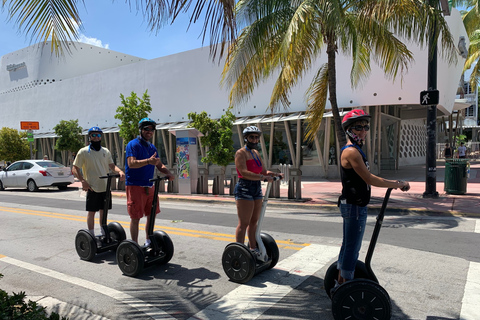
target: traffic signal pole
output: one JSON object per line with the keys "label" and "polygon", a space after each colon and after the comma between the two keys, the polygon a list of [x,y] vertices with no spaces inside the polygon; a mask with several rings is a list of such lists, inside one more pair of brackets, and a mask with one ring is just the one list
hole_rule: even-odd
{"label": "traffic signal pole", "polygon": [[[437,107],[436,103],[427,106],[427,135],[426,158],[426,181],[425,191],[423,194],[423,198],[438,198],[439,194],[436,190],[436,129]],[[427,86],[429,91],[437,90],[437,49],[436,40],[438,36],[436,30],[436,23],[434,23],[433,29],[430,33],[428,47],[428,67]],[[438,6],[438,0],[429,0],[431,6]]]}

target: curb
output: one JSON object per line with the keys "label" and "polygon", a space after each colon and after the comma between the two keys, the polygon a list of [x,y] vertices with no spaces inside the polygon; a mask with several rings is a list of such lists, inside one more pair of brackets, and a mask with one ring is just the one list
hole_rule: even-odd
{"label": "curb", "polygon": [[[478,218],[480,217],[480,213],[470,212],[463,212],[456,210],[440,210],[420,208],[412,208],[391,206],[387,207],[388,215],[403,216],[420,216],[463,217]],[[336,203],[308,203],[312,201],[311,197],[298,200],[283,198],[271,198],[268,202],[268,207],[283,207],[303,209],[307,208],[319,209],[324,213],[339,213],[338,208]],[[176,201],[181,202],[186,201],[190,202],[203,203],[235,204],[235,200],[233,196],[225,195],[225,197],[213,196],[206,196],[202,198],[193,196],[192,197],[174,196],[159,194],[159,201]],[[368,206],[369,214],[378,214],[381,208],[381,204],[372,204]],[[112,192],[112,197],[122,198],[126,198],[126,194],[119,192]]]}

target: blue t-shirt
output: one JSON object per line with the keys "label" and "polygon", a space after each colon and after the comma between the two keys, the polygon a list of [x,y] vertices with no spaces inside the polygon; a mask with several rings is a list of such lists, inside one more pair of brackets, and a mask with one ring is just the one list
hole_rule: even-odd
{"label": "blue t-shirt", "polygon": [[149,158],[157,152],[156,147],[151,143],[144,140],[138,137],[132,140],[127,144],[126,151],[125,172],[126,180],[126,185],[135,186],[152,186],[154,182],[150,182],[149,179],[152,179],[154,174],[155,166],[150,164],[139,168],[130,168],[128,165],[128,157],[135,157],[137,161]]}

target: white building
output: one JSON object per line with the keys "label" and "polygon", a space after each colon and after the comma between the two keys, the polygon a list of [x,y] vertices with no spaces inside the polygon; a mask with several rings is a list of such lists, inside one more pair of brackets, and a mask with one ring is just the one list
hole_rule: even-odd
{"label": "white building", "polygon": [[[38,121],[41,127],[35,134],[38,156],[45,154],[62,161],[60,153],[55,153],[53,128],[61,120],[77,119],[85,130],[93,126],[104,128],[106,145],[112,150],[119,165],[123,165],[122,141],[118,137],[118,121],[114,117],[122,94],[129,96],[132,91],[141,96],[147,89],[153,108],[150,117],[158,122],[156,144],[161,150],[163,161],[171,168],[174,164],[175,139],[167,131],[172,128],[184,127],[188,121],[187,113],[206,111],[213,118],[220,118],[228,107],[228,90],[219,86],[223,65],[211,61],[208,47],[150,60],[148,60],[81,43],[69,43],[72,53],[59,58],[50,52],[50,43],[33,45],[1,57],[0,76],[0,127],[20,128],[20,121]],[[410,44],[415,61],[404,77],[393,82],[386,79],[380,69],[373,65],[370,78],[359,89],[352,90],[350,84],[351,58],[339,55],[337,59],[337,91],[339,107],[346,110],[363,106],[372,116],[371,140],[365,146],[374,171],[412,164],[425,162],[426,130],[425,126],[426,108],[420,105],[420,92],[427,89],[427,50]],[[304,95],[311,77],[306,76],[290,96],[291,104],[289,110],[279,110],[273,114],[266,110],[274,81],[263,84],[246,104],[235,109],[237,134],[248,124],[258,125],[265,133],[262,143],[262,156],[270,169],[281,163],[289,163],[302,170],[304,176],[337,176],[336,159],[338,146],[334,139],[331,117],[326,113],[322,126],[313,144],[306,144],[302,138],[306,106]],[[450,114],[454,108],[456,93],[464,61],[459,54],[458,65],[448,65],[439,54],[438,63],[439,116]],[[459,12],[453,9],[452,15],[446,18],[455,40],[466,34]],[[317,65],[326,61],[326,54],[318,58]],[[240,147],[242,143],[236,134],[235,146]]]}

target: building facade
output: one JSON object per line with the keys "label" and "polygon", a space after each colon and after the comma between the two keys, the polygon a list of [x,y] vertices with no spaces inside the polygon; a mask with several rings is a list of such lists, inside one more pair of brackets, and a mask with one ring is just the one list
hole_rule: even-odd
{"label": "building facade", "polygon": [[[223,63],[212,62],[207,47],[149,60],[81,43],[68,43],[72,52],[59,58],[50,52],[50,43],[36,44],[1,57],[0,82],[0,127],[20,128],[20,121],[39,121],[40,129],[34,132],[37,157],[46,154],[51,158],[66,163],[67,155],[54,151],[55,136],[53,128],[59,121],[76,119],[85,130],[95,125],[104,129],[106,146],[111,149],[118,166],[124,165],[124,143],[118,135],[118,120],[114,118],[122,94],[128,97],[132,91],[140,96],[148,90],[153,110],[150,115],[158,124],[155,142],[161,152],[162,160],[171,168],[175,168],[175,139],[170,131],[188,126],[188,113],[206,111],[211,118],[220,118],[229,107],[228,89],[220,86]],[[360,88],[352,89],[350,83],[351,58],[339,54],[337,60],[337,85],[338,105],[344,111],[362,107],[372,115],[372,128],[366,151],[374,172],[425,162],[426,129],[425,124],[426,108],[420,105],[420,92],[427,89],[427,74],[428,56],[426,48],[409,45],[415,60],[404,76],[393,81],[387,79],[379,67],[373,66],[371,75]],[[320,129],[312,143],[304,140],[306,100],[304,96],[311,77],[307,74],[290,95],[290,108],[273,112],[267,109],[274,84],[273,80],[263,83],[244,105],[236,106],[233,111],[237,119],[234,125],[235,148],[243,146],[241,132],[247,125],[258,125],[264,133],[261,143],[263,159],[269,168],[277,168],[281,164],[289,164],[302,170],[303,176],[338,176],[337,164],[339,145],[335,138],[329,103]],[[455,107],[455,97],[464,61],[459,54],[457,65],[450,65],[439,56],[438,63],[439,117],[451,114]],[[452,15],[446,18],[455,39],[467,36],[459,12],[453,9]],[[326,62],[326,54],[319,57],[315,63],[317,67]]]}

